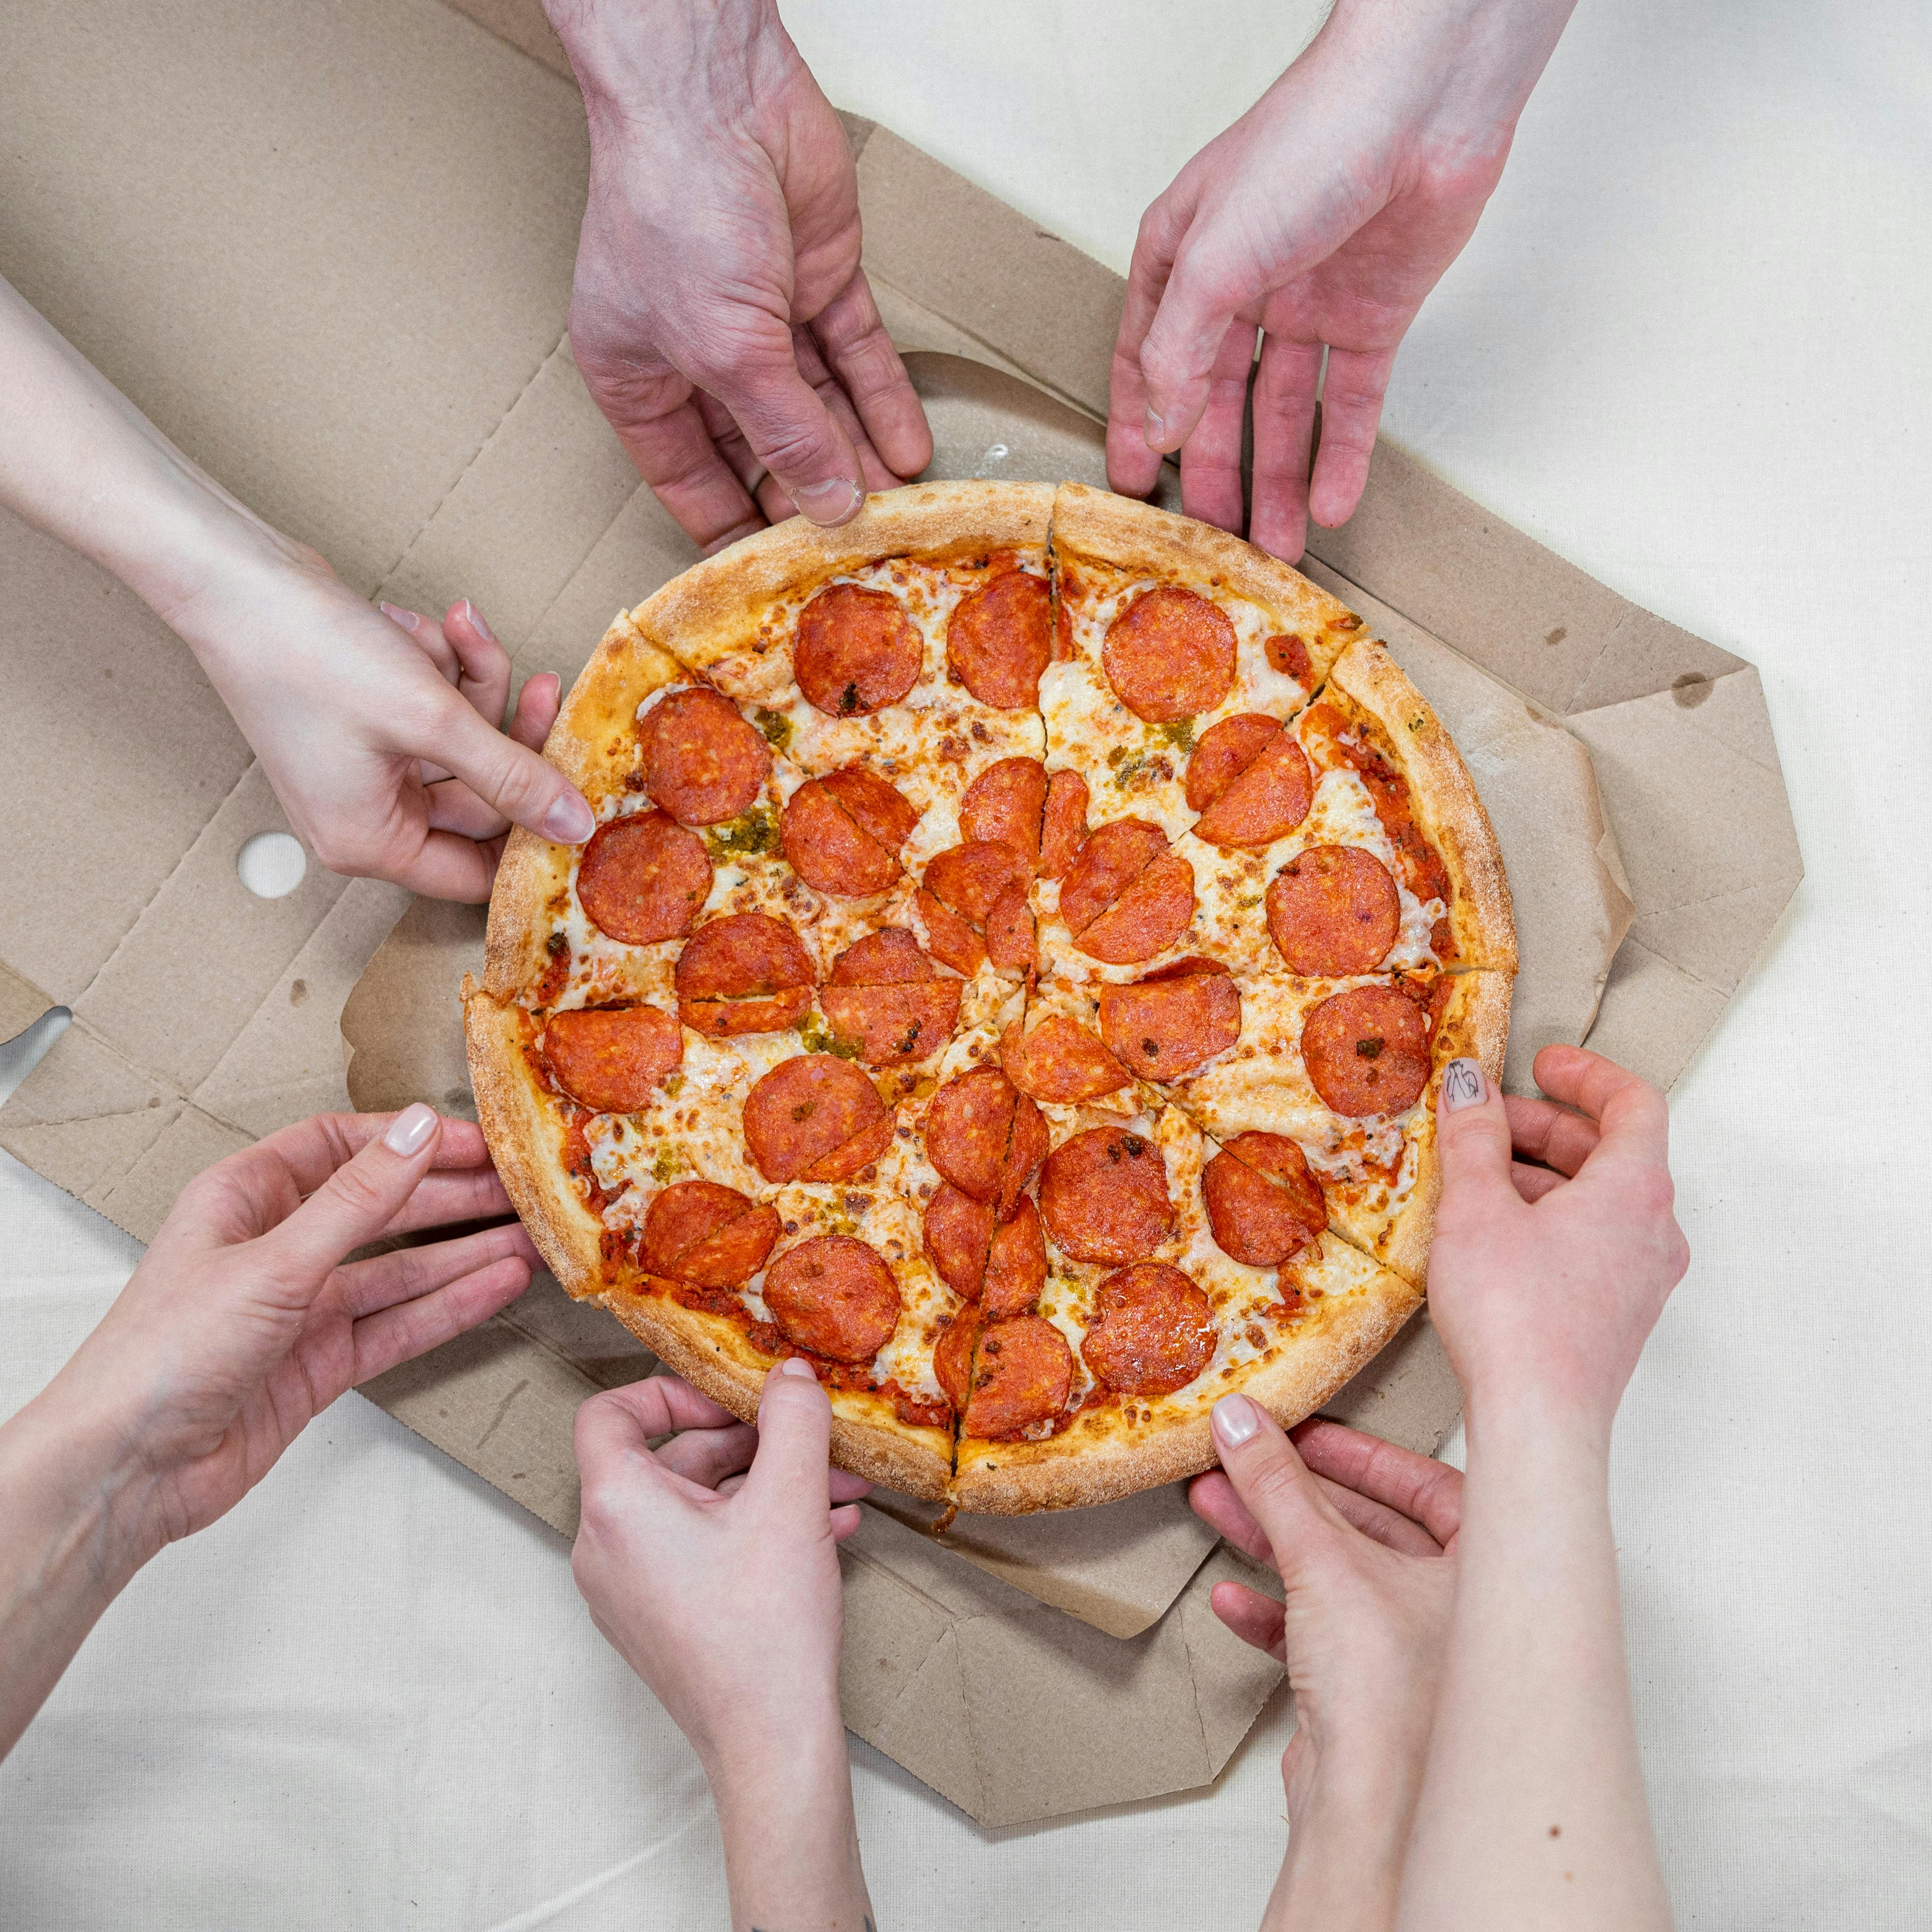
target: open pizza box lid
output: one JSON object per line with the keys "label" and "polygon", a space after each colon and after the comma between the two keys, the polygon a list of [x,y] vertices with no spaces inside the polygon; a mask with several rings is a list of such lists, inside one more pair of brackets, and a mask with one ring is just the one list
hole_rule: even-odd
{"label": "open pizza box lid", "polygon": [[[693,560],[582,391],[563,334],[586,158],[580,106],[534,1],[356,0],[319,16],[218,0],[194,34],[129,0],[105,0],[82,20],[48,9],[10,38],[0,100],[21,164],[0,244],[0,271],[196,460],[280,526],[315,544],[359,591],[428,608],[469,594],[515,652],[519,670],[575,673],[610,617]],[[286,824],[244,742],[183,646],[112,579],[0,514],[0,635],[14,688],[0,727],[0,814],[12,860],[0,880],[0,1037],[62,1007],[73,1018],[0,1114],[0,1146],[146,1240],[188,1178],[250,1139],[319,1108],[468,1100],[453,988],[481,931],[480,914],[308,868],[284,897],[256,897],[237,874],[244,845]],[[1667,1086],[1695,1052],[1795,888],[1801,870],[1766,710],[1751,666],[1622,600],[1384,446],[1356,518],[1316,538],[1308,569],[1378,628],[1455,735],[1497,826],[1515,892],[1522,957],[1508,1081],[1523,1088],[1536,1046],[1583,1037]],[[984,1823],[1018,1822],[1209,1782],[1280,1682],[1277,1668],[1226,1635],[1206,1603],[1217,1577],[1246,1571],[1166,1490],[1090,1513],[956,1526],[944,1548],[918,1533],[916,1505],[874,1508],[847,1552],[846,1715],[854,1729]],[[883,128],[852,122],[872,282],[934,416],[939,473],[1102,479],[1098,440],[1120,280]],[[365,1393],[560,1532],[576,1520],[569,1422],[582,1397],[650,1366],[621,1330],[543,1281],[505,1316]],[[1455,1420],[1457,1392],[1425,1319],[1329,1406],[1364,1427],[1432,1450]],[[98,140],[99,100],[120,103],[116,142]]]}

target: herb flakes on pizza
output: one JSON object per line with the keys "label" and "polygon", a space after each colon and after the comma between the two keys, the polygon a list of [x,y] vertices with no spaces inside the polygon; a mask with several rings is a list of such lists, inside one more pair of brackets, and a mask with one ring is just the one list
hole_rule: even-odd
{"label": "herb flakes on pizza", "polygon": [[597,832],[574,849],[513,833],[492,898],[483,982],[464,982],[466,1037],[480,1118],[513,1201],[565,1287],[610,1310],[670,1366],[748,1420],[773,1362],[803,1355],[832,1394],[835,1460],[904,1492],[995,1514],[1097,1503],[1208,1467],[1212,1402],[1240,1388],[1288,1423],[1316,1409],[1398,1330],[1420,1301],[1436,1196],[1433,1102],[1442,1066],[1465,1053],[1500,1072],[1516,954],[1508,886],[1489,822],[1448,733],[1358,617],[1292,570],[1222,532],[1080,485],[921,484],[878,496],[836,531],[792,520],[698,565],[614,623],[566,703],[545,751],[592,802]]}

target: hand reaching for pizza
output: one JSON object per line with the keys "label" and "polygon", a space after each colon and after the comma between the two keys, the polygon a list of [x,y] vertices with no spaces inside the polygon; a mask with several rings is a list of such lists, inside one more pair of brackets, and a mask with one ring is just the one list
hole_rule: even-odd
{"label": "hand reaching for pizza", "polygon": [[140,596],[191,648],[252,746],[296,830],[332,870],[392,880],[429,896],[481,902],[488,897],[504,835],[513,821],[559,843],[580,842],[595,827],[588,803],[538,752],[557,707],[556,680],[546,675],[526,682],[508,734],[497,728],[508,703],[508,658],[466,600],[441,624],[396,609],[383,616],[338,579],[319,554],[272,530],[178,451],[6,284],[0,280],[0,503],[112,572]]}
{"label": "hand reaching for pizza", "polygon": [[1419,1791],[1449,1630],[1462,1480],[1451,1467],[1325,1420],[1302,1424],[1290,1441],[1258,1405],[1238,1394],[1216,1402],[1212,1424],[1222,1468],[1198,1478],[1190,1490],[1195,1510],[1236,1546],[1281,1575],[1285,1604],[1232,1582],[1215,1586],[1212,1607],[1232,1631],[1284,1664],[1295,1694],[1298,1724],[1282,1765],[1291,1822],[1289,1851],[1265,1923],[1383,1928],[1393,1919],[1408,1831]]}
{"label": "hand reaching for pizza", "polygon": [[1654,1087],[1600,1056],[1578,1048],[1552,1045],[1537,1054],[1534,1075],[1548,1099],[1502,1097],[1472,1061],[1454,1061],[1443,1078],[1438,1131],[1443,1182],[1428,1273],[1431,1314],[1472,1406],[1533,1404],[1604,1438],[1643,1344],[1688,1262],[1688,1246],[1673,1216],[1666,1102]]}
{"label": "hand reaching for pizza", "polygon": [[890,488],[926,467],[932,448],[922,412],[860,268],[860,230],[855,170],[844,131],[767,0],[730,0],[710,9],[675,0],[620,7],[607,0],[548,0],[548,10],[584,88],[591,139],[590,183],[575,272],[569,332],[578,370],[646,482],[685,530],[708,551],[800,510],[816,523],[841,524],[857,512],[863,490]]}
{"label": "hand reaching for pizza", "polygon": [[578,1412],[575,1437],[584,1502],[572,1570],[598,1627],[661,1700],[697,1751],[713,1790],[723,1829],[734,1923],[858,1924],[869,1910],[860,1863],[838,1694],[843,1590],[836,1545],[858,1528],[856,1501],[871,1486],[829,1464],[832,1405],[807,1364],[794,1356],[766,1377],[755,1430],[676,1378],[656,1376],[590,1399]]}
{"label": "hand reaching for pizza", "polygon": [[[1292,562],[1303,554],[1308,518],[1329,526],[1346,520],[1360,497],[1397,346],[1424,298],[1466,243],[1500,176],[1519,116],[1574,5],[1574,0],[1430,0],[1397,8],[1340,0],[1310,46],[1248,112],[1190,160],[1142,220],[1113,364],[1108,449],[1109,481],[1122,493],[1144,496],[1154,487],[1161,454],[1180,450],[1186,512],[1238,532],[1243,523],[1241,446],[1253,372],[1252,542]],[[1319,453],[1312,451],[1317,386],[1323,399]]]}
{"label": "hand reaching for pizza", "polygon": [[289,1126],[206,1170],[184,1190],[119,1298],[51,1384],[0,1432],[0,1753],[17,1736],[106,1604],[158,1548],[214,1522],[260,1481],[307,1424],[345,1390],[476,1325],[524,1291],[537,1257],[514,1220],[452,1238],[347,1261],[344,1257],[386,1237],[508,1215],[510,1206],[476,1126],[417,1105],[395,1116],[323,1115]]}

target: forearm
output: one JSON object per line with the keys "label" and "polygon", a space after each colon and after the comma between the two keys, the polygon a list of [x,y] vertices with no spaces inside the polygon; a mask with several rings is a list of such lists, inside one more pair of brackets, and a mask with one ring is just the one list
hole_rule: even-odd
{"label": "forearm", "polygon": [[171,623],[178,609],[200,595],[227,552],[250,547],[267,551],[280,540],[176,447],[3,280],[0,281],[0,505],[113,572]]}
{"label": "forearm", "polygon": [[1607,1504],[1607,1430],[1582,1426],[1552,1407],[1487,1406],[1472,1398],[1467,1418],[1469,1454],[1448,1666],[1403,1880],[1398,1923],[1434,1932],[1462,1926],[1492,1932],[1551,1924],[1627,1932],[1670,1924],[1638,1761],[1618,1600],[1616,1558]]}
{"label": "forearm", "polygon": [[1291,1812],[1288,1851],[1262,1922],[1263,1932],[1387,1932],[1394,1924],[1401,1873],[1421,1769],[1418,1759],[1342,1787],[1316,1772],[1314,1791],[1306,1806]]}
{"label": "forearm", "polygon": [[66,1401],[58,1383],[0,1428],[0,1757],[4,1757],[27,1726],[101,1614],[143,1562],[160,1546],[142,1472],[121,1455],[110,1431],[92,1426]]}
{"label": "forearm", "polygon": [[1340,55],[1367,84],[1392,97],[1406,97],[1418,80],[1436,97],[1432,107],[1451,124],[1475,130],[1496,124],[1513,128],[1574,9],[1576,0],[1337,0],[1308,52],[1320,59]]}
{"label": "forearm", "polygon": [[708,1766],[721,1821],[734,1932],[872,1932],[872,1908],[861,1867],[844,1734],[834,1706],[770,1750],[748,1755],[728,1766]]}

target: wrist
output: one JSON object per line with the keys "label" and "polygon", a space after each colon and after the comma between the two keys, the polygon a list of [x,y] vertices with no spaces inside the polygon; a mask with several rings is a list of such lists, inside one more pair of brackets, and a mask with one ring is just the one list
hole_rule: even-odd
{"label": "wrist", "polygon": [[846,1745],[843,1723],[835,1690],[828,1696],[793,1699],[781,1710],[764,1712],[738,1711],[711,1727],[697,1746],[719,1812],[742,1810],[754,1814],[776,1802],[794,1808],[824,1790],[827,1769],[836,1770],[838,1784],[845,1784]]}
{"label": "wrist", "polygon": [[634,120],[639,111],[667,98],[689,104],[696,95],[711,96],[710,81],[719,68],[745,70],[762,51],[778,46],[797,58],[778,14],[776,0],[718,0],[713,6],[698,7],[688,0],[542,0],[550,23],[564,46],[584,96],[593,138],[608,124]]}

